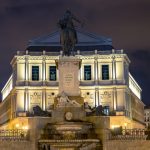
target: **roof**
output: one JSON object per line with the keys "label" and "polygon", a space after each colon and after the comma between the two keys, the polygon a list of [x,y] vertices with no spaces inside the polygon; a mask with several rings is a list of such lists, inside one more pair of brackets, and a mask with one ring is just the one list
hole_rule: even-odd
{"label": "roof", "polygon": [[[112,42],[111,38],[106,37],[102,36],[100,36],[90,33],[84,31],[79,29],[76,29],[77,33],[78,42],[75,46],[75,49],[82,50],[87,50],[85,51],[92,50],[96,50],[94,49],[101,50],[109,50],[113,49]],[[34,50],[43,51],[43,50],[50,51],[60,51],[62,48],[60,42],[60,31],[58,30],[48,35],[43,36],[39,37],[36,38],[29,41],[28,48],[26,48],[30,51],[36,51]]]}

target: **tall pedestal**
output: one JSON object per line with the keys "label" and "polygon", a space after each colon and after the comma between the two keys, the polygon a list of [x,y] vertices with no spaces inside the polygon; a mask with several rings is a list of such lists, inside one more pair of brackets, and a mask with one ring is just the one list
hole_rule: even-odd
{"label": "tall pedestal", "polygon": [[79,74],[79,70],[81,63],[81,59],[75,58],[77,57],[69,56],[71,57],[63,56],[65,57],[60,57],[59,60],[56,60],[56,63],[58,67],[59,73],[59,94],[61,94],[63,92],[69,96],[78,96],[80,95],[79,82],[78,76]]}

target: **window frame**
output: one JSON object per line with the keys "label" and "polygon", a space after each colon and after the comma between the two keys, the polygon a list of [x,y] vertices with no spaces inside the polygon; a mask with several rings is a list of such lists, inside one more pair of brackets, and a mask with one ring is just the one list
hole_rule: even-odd
{"label": "window frame", "polygon": [[[55,66],[49,66],[49,81],[57,81],[57,67]],[[51,67],[55,67],[56,71],[55,69],[55,80],[52,80],[51,77],[51,69],[50,71]]]}
{"label": "window frame", "polygon": [[[32,77],[31,75],[32,81],[39,81],[40,76],[39,72],[40,74],[40,67],[38,65],[34,65],[31,67],[32,71],[31,69],[32,73],[32,75],[31,73]],[[35,69],[33,74],[33,68],[36,67],[38,68],[38,71],[36,70]],[[39,75],[36,75],[37,74]]]}
{"label": "window frame", "polygon": [[[101,75],[102,75],[102,80],[109,80],[110,79],[110,74],[109,73],[111,72],[109,71],[109,64],[104,64],[101,66]],[[106,67],[105,69],[104,67]],[[106,69],[107,68],[107,69]]]}
{"label": "window frame", "polygon": [[[92,79],[92,66],[90,65],[84,65],[84,69],[83,67],[84,71],[84,80],[87,81],[91,81]],[[86,72],[87,72],[89,71],[85,71],[85,67],[90,67],[90,72],[89,70],[90,74],[90,77],[89,80],[87,76],[86,78]]]}

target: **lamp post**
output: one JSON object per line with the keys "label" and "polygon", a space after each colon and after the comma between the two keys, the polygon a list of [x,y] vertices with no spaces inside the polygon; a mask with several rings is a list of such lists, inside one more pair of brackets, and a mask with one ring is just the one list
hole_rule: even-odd
{"label": "lamp post", "polygon": [[126,130],[127,124],[125,121],[124,125],[125,129],[125,133],[126,135]]}

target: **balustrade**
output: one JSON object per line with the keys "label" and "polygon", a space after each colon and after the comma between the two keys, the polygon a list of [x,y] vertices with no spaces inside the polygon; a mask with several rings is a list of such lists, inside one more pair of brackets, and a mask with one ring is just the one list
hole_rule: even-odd
{"label": "balustrade", "polygon": [[[114,51],[109,50],[101,51],[97,50],[89,51],[83,51],[77,50],[77,52],[74,52],[76,56],[77,55],[91,55],[98,54],[102,55],[115,54],[123,54],[123,50],[112,50]],[[41,51],[37,52],[25,51],[18,51],[17,54],[19,56],[25,55],[38,56],[46,55],[51,56],[57,56],[62,55],[62,51],[58,52],[60,51],[56,52],[49,52],[45,51],[41,52],[43,51],[39,52]]]}

